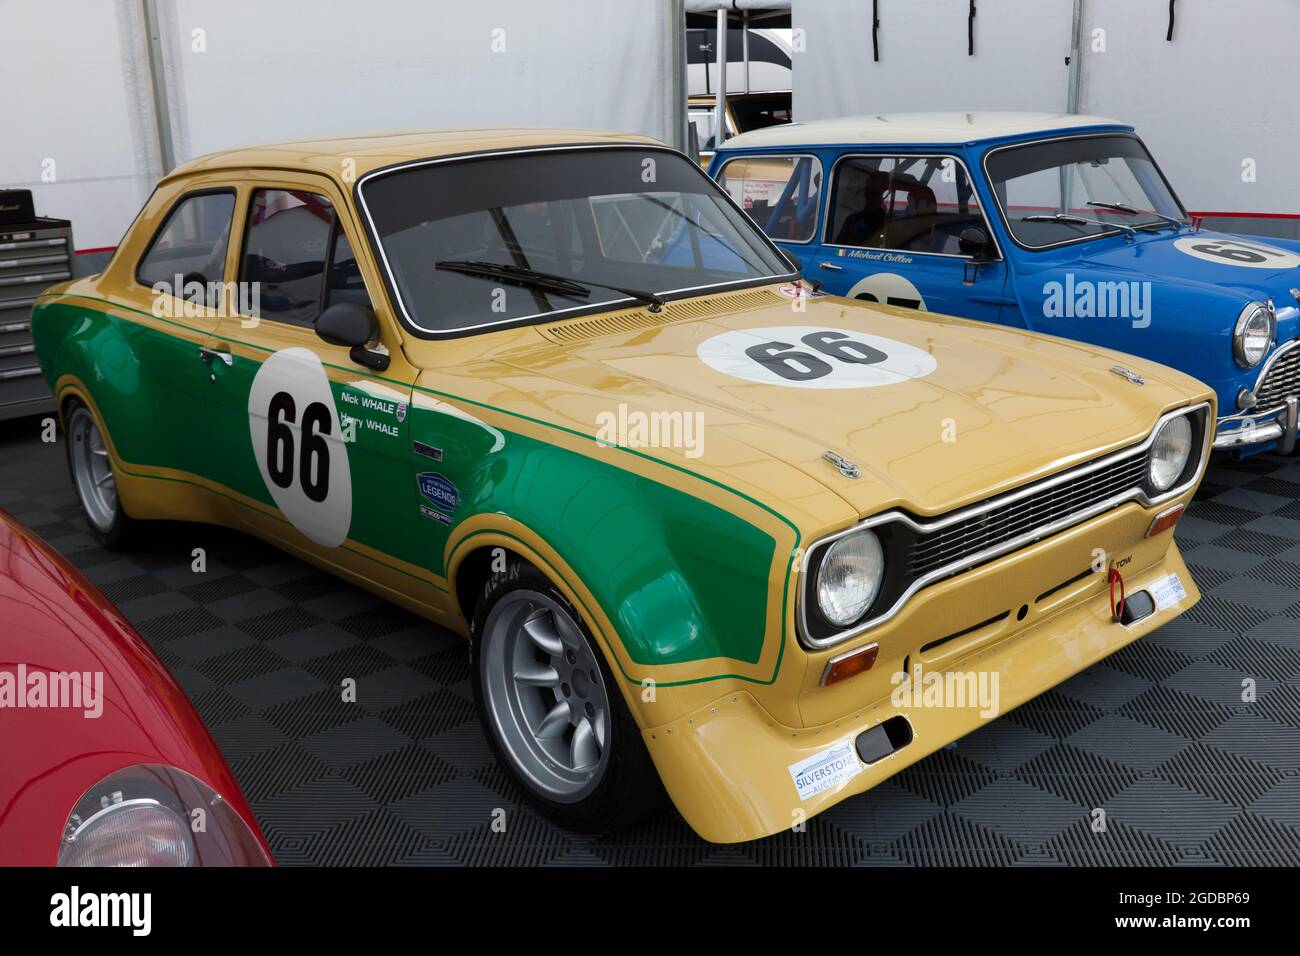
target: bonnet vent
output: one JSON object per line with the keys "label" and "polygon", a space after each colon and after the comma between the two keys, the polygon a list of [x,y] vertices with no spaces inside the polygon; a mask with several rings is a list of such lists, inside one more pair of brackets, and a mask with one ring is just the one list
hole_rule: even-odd
{"label": "bonnet vent", "polygon": [[753,308],[769,306],[787,301],[770,289],[769,288],[699,297],[667,303],[659,313],[653,313],[643,307],[587,318],[574,319],[538,328],[542,334],[553,341],[563,344],[568,344],[602,336],[624,334],[674,323],[698,320]]}

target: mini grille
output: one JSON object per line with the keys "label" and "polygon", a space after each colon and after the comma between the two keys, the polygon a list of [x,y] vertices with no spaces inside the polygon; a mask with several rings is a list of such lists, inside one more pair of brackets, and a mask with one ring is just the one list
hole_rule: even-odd
{"label": "mini grille", "polygon": [[981,552],[1084,512],[1096,505],[1142,485],[1146,469],[1146,455],[1137,454],[1002,505],[995,505],[988,510],[938,530],[921,533],[911,547],[911,565],[914,576],[920,577],[947,565],[961,562]]}
{"label": "mini grille", "polygon": [[1289,396],[1300,396],[1300,345],[1294,345],[1276,359],[1257,393],[1256,409],[1263,411],[1282,404]]}

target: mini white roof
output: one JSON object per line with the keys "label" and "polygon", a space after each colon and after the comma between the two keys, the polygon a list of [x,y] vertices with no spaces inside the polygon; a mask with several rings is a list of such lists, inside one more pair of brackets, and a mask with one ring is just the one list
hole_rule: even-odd
{"label": "mini white roof", "polygon": [[865,115],[780,125],[742,134],[726,140],[723,149],[780,146],[882,144],[953,144],[1042,132],[1066,131],[1083,127],[1108,126],[1132,129],[1131,125],[1112,119],[1078,114],[985,111],[981,112],[927,112]]}

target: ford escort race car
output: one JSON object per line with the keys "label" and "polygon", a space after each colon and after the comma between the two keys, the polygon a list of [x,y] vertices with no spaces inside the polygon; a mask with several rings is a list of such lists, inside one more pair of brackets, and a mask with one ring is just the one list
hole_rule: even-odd
{"label": "ford escort race car", "polygon": [[[1214,393],[1182,372],[1014,329],[810,293],[791,264],[714,181],[683,155],[645,138],[581,131],[470,130],[301,142],[216,154],[188,163],[162,180],[102,275],[63,284],[38,300],[32,322],[39,359],[57,397],[74,482],[92,529],[110,547],[125,547],[142,520],[178,518],[237,526],[468,637],[473,686],[485,730],[505,768],[536,803],[566,826],[603,830],[651,811],[664,789],[691,826],[708,841],[742,841],[781,831],[872,785],[1183,613],[1199,598],[1171,531],[1203,474],[1214,418]],[[983,692],[962,701],[929,693],[938,679],[959,692],[968,674]]]}
{"label": "ford escort race car", "polygon": [[976,112],[865,116],[787,125],[747,133],[727,141],[709,169],[783,249],[801,261],[804,275],[835,294],[985,320],[1110,347],[1179,368],[1214,387],[1221,412],[1213,447],[1245,453],[1294,450],[1300,389],[1300,242],[1234,236],[1197,229],[1132,126],[1090,116]]}

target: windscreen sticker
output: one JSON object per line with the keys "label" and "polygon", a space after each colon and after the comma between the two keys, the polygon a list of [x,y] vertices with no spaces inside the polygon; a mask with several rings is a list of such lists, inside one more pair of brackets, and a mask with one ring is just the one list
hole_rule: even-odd
{"label": "windscreen sticker", "polygon": [[788,387],[830,389],[866,388],[897,384],[929,375],[937,368],[937,362],[930,353],[911,345],[863,332],[816,326],[778,326],[731,331],[710,338],[698,345],[697,354],[703,362],[722,374],[758,383]]}
{"label": "windscreen sticker", "polygon": [[838,786],[860,774],[863,768],[855,752],[852,739],[828,748],[787,767],[801,801]]}
{"label": "windscreen sticker", "polygon": [[1184,586],[1176,573],[1172,572],[1167,575],[1158,579],[1148,586],[1157,610],[1164,610],[1177,605],[1186,599],[1187,595]]}
{"label": "windscreen sticker", "polygon": [[1280,271],[1300,266],[1300,256],[1268,245],[1234,239],[1226,239],[1195,235],[1177,239],[1174,244],[1177,249],[1185,254],[1202,260],[1230,266]]}
{"label": "windscreen sticker", "polygon": [[845,297],[923,311],[927,311],[925,300],[915,285],[904,276],[893,273],[882,272],[870,275],[860,280],[849,289]]}
{"label": "windscreen sticker", "polygon": [[249,394],[248,411],[251,443],[260,474],[270,495],[286,519],[314,543],[335,548],[348,538],[352,513],[352,490],[347,450],[329,379],[317,355],[307,348],[291,348],[273,353],[256,372]]}

